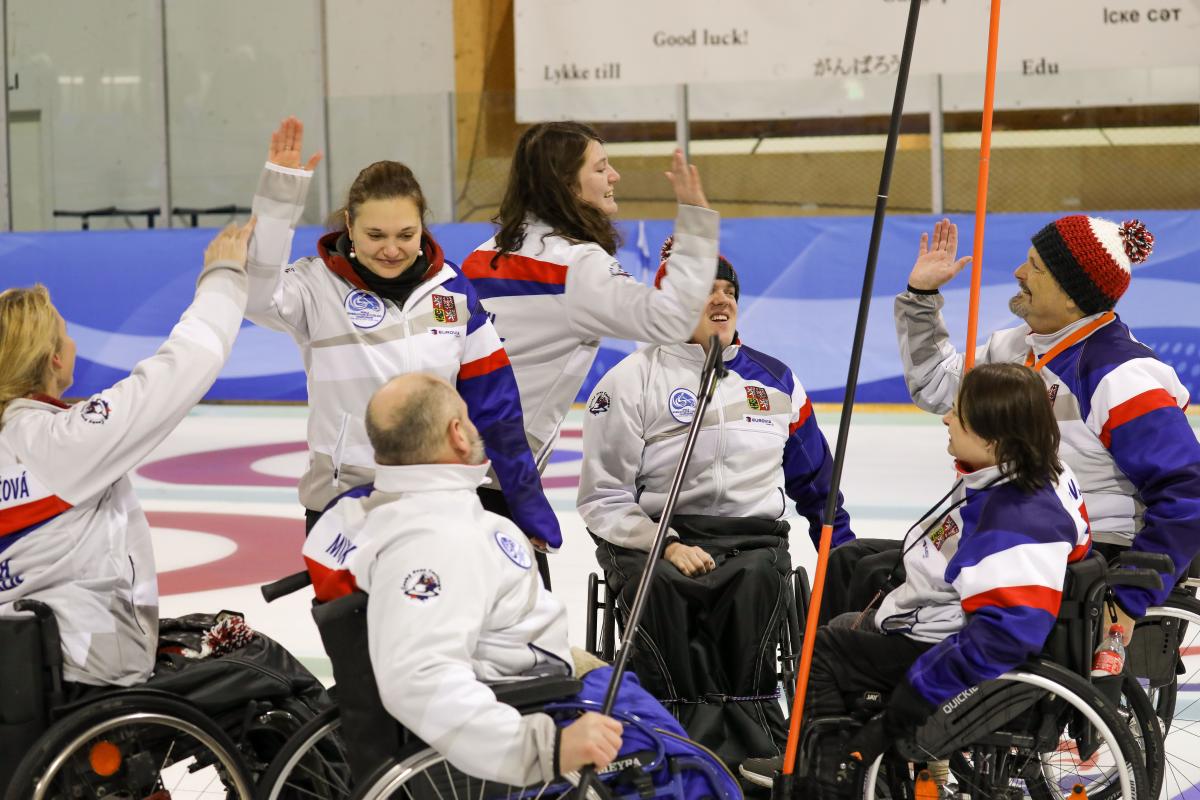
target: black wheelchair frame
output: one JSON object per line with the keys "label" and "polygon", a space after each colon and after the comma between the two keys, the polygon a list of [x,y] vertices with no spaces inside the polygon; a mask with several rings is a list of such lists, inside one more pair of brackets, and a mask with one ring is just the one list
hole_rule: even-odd
{"label": "black wheelchair frame", "polygon": [[[988,681],[946,704],[909,739],[898,740],[890,751],[855,777],[852,765],[840,764],[837,780],[857,782],[856,794],[872,798],[878,785],[886,782],[893,797],[911,792],[914,775],[929,761],[948,758],[961,792],[966,789],[972,798],[1011,797],[1010,780],[1023,780],[1031,797],[1049,797],[1045,763],[1029,755],[1066,749],[1079,764],[1087,764],[1105,743],[1126,766],[1133,797],[1157,797],[1162,780],[1162,736],[1147,698],[1131,674],[1093,680],[1090,674],[1092,653],[1102,625],[1108,590],[1115,585],[1161,586],[1162,558],[1152,554],[1128,553],[1112,569],[1098,553],[1069,566],[1059,617],[1041,657],[994,681]],[[816,719],[806,725],[794,791],[816,786],[821,778],[830,783],[828,774],[821,776],[817,740],[824,735],[846,735],[883,708],[885,697],[859,698],[852,716]],[[1114,768],[1089,795],[1100,800],[1123,796],[1123,787],[1111,780],[1121,771]],[[1127,713],[1118,711],[1123,700]],[[968,751],[979,758],[963,756]]]}
{"label": "black wheelchair frame", "polygon": [[[186,696],[156,687],[154,682],[134,687],[92,687],[64,682],[62,647],[57,620],[49,605],[27,598],[14,602],[13,609],[22,615],[0,618],[0,638],[6,645],[0,653],[0,790],[6,800],[52,797],[88,798],[129,796],[144,797],[172,788],[164,785],[164,773],[173,770],[180,781],[196,778],[192,773],[203,772],[225,788],[226,796],[250,800],[256,775],[265,770],[277,749],[317,711],[298,700],[287,705],[250,699],[236,709],[210,715]],[[159,682],[169,689],[181,685],[172,678]],[[64,783],[71,793],[62,795]]]}

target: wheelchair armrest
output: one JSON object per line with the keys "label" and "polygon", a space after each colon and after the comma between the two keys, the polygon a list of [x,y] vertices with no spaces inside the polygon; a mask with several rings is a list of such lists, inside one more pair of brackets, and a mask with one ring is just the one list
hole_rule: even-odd
{"label": "wheelchair armrest", "polygon": [[582,690],[583,683],[575,677],[561,676],[563,677],[549,677],[489,684],[498,701],[519,709],[526,709],[541,706],[549,703],[574,697]]}
{"label": "wheelchair armrest", "polygon": [[1149,569],[1141,569],[1118,568],[1110,571],[1107,578],[1109,587],[1122,586],[1129,586],[1154,590],[1161,590],[1163,586],[1162,577],[1159,572]]}
{"label": "wheelchair armrest", "polygon": [[1166,554],[1126,550],[1116,560],[1116,566],[1121,567],[1128,567],[1152,570],[1159,573],[1174,574],[1175,570],[1175,565],[1172,559]]}

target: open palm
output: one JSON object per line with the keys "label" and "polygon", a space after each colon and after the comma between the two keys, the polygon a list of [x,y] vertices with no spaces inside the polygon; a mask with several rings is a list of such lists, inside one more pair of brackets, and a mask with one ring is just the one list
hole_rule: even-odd
{"label": "open palm", "polygon": [[936,222],[932,237],[924,232],[921,236],[918,257],[909,276],[909,285],[915,289],[926,291],[936,290],[956,276],[971,260],[970,255],[956,260],[958,241],[957,226],[946,219]]}
{"label": "open palm", "polygon": [[[301,159],[303,136],[303,124],[297,118],[290,116],[282,121],[279,127],[271,136],[268,158],[269,162],[278,166],[295,169],[301,167]],[[308,163],[302,168],[313,171],[324,155],[320,151],[309,157]]]}

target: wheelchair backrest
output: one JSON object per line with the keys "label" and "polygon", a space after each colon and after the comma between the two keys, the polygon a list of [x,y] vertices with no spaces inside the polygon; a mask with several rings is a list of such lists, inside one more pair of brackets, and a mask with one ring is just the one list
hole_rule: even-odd
{"label": "wheelchair backrest", "polygon": [[1099,553],[1093,552],[1082,560],[1068,565],[1058,617],[1043,649],[1042,656],[1080,675],[1087,675],[1091,667],[1092,650],[1102,621],[1105,592],[1096,590],[1104,581],[1107,571],[1107,563]]}
{"label": "wheelchair backrest", "polygon": [[26,613],[20,616],[0,617],[0,795],[7,785],[21,758],[49,724],[49,710],[54,692],[61,691],[61,658],[47,658],[46,647],[53,647],[60,656],[58,629],[50,610],[39,603],[49,616]]}
{"label": "wheelchair backrest", "polygon": [[312,611],[325,649],[330,658],[336,684],[334,692],[340,710],[341,730],[351,771],[357,782],[364,780],[381,765],[398,753],[404,740],[403,728],[384,708],[370,661],[367,632],[367,593],[353,592],[335,600],[314,606]]}

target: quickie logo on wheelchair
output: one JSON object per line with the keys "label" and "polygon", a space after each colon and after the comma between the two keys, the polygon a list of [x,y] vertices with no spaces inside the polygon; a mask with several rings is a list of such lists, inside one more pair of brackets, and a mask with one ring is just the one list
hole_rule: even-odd
{"label": "quickie logo on wheelchair", "polygon": [[402,588],[407,598],[421,602],[429,601],[441,594],[441,582],[439,576],[430,569],[418,569],[409,573],[404,580]]}

